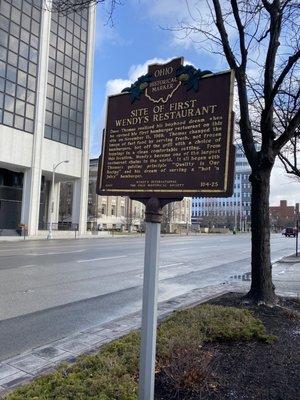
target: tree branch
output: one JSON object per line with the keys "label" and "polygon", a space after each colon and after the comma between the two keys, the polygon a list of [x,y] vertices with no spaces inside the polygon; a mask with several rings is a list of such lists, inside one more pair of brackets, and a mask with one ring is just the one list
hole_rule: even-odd
{"label": "tree branch", "polygon": [[234,16],[238,30],[239,34],[240,47],[241,57],[241,63],[240,67],[244,70],[245,70],[247,62],[247,50],[245,44],[245,38],[244,25],[242,24],[239,12],[238,5],[236,0],[231,0],[231,3]]}
{"label": "tree branch", "polygon": [[[299,127],[300,123],[300,109],[298,109],[298,110],[292,119],[291,119],[289,124],[285,131],[278,139],[274,141],[273,145],[273,149],[277,155],[278,154],[282,148],[295,134],[297,128]],[[299,134],[296,135],[299,136]]]}

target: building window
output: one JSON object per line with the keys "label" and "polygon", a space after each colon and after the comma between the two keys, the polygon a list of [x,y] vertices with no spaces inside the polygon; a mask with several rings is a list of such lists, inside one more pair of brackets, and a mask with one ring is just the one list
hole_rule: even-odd
{"label": "building window", "polygon": [[84,100],[86,67],[87,31],[87,10],[84,10],[80,13],[70,13],[67,15],[62,15],[52,12],[50,34],[50,52],[48,78],[47,103],[47,111],[52,112],[53,109],[58,114],[54,120],[46,122],[45,137],[68,145],[73,147],[82,148],[83,126]]}
{"label": "building window", "polygon": [[41,0],[30,2],[23,0],[16,1],[12,0],[4,0],[0,2],[0,105],[0,123],[18,129],[33,133],[35,113],[36,81],[38,62],[39,36],[41,13]]}

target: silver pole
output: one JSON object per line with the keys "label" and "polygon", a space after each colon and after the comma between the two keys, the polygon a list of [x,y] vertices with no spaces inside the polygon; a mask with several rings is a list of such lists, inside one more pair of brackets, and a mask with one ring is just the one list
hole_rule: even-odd
{"label": "silver pole", "polygon": [[155,366],[156,344],[157,312],[158,273],[159,244],[160,232],[161,223],[146,222],[145,249],[144,268],[143,291],[142,323],[141,338],[140,374],[139,375],[139,400],[154,400],[154,395]]}

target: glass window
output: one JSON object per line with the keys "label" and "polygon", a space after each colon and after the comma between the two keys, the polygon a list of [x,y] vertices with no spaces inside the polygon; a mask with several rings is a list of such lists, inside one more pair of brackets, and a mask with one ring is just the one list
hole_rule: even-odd
{"label": "glass window", "polygon": [[77,86],[71,84],[71,92],[72,96],[77,96]]}
{"label": "glass window", "polygon": [[56,78],[55,85],[57,88],[62,89],[63,87],[63,79],[57,76]]}
{"label": "glass window", "polygon": [[1,61],[0,62],[0,77],[5,77],[5,63]]}
{"label": "glass window", "polygon": [[8,81],[6,81],[6,90],[5,90],[7,94],[8,94],[15,97],[16,87],[15,83]]}
{"label": "glass window", "polygon": [[61,117],[58,115],[54,114],[53,117],[53,126],[58,129],[60,129],[60,123]]}
{"label": "glass window", "polygon": [[8,63],[12,64],[13,65],[17,65],[18,59],[17,53],[16,55],[14,52],[10,51],[8,51],[8,60],[7,58]]}
{"label": "glass window", "polygon": [[68,119],[64,117],[62,117],[61,120],[61,129],[65,131],[68,131]]}
{"label": "glass window", "polygon": [[28,31],[30,31],[30,19],[27,15],[23,13],[22,15],[21,22],[21,26]]}
{"label": "glass window", "polygon": [[16,115],[15,118],[14,125],[16,129],[18,129],[23,130],[24,126],[24,118],[20,116]]}
{"label": "glass window", "polygon": [[5,80],[4,78],[0,78],[0,91],[4,92]]}
{"label": "glass window", "polygon": [[[4,28],[4,31],[8,31],[9,27],[9,19],[4,16],[5,15],[0,15],[0,25],[3,30]],[[1,3],[1,7],[0,11],[2,12],[2,5]],[[1,29],[1,36],[3,31]]]}
{"label": "glass window", "polygon": [[61,90],[56,88],[55,91],[54,100],[58,102],[61,102],[62,100],[62,92]]}
{"label": "glass window", "polygon": [[39,62],[38,61],[38,53],[36,49],[30,48],[29,55],[30,62],[31,61],[35,63]]}
{"label": "glass window", "polygon": [[17,76],[17,69],[14,67],[10,65],[7,65],[6,75],[7,79],[12,80],[10,81],[16,82]]}
{"label": "glass window", "polygon": [[40,10],[36,9],[38,8],[33,7],[32,10],[32,17],[35,21],[39,22],[41,17]]}
{"label": "glass window", "polygon": [[38,36],[39,34],[39,23],[35,22],[37,21],[32,20],[31,23],[31,32],[36,35]]}
{"label": "glass window", "polygon": [[33,120],[27,119],[25,119],[25,130],[31,133],[33,133]]}
{"label": "glass window", "polygon": [[5,110],[13,112],[14,111],[15,101],[14,97],[7,95],[5,95],[4,104],[4,106]]}
{"label": "glass window", "polygon": [[34,107],[32,105],[28,104],[26,106],[26,117],[32,119],[34,118]]}
{"label": "glass window", "polygon": [[57,54],[56,57],[57,61],[61,63],[62,64],[64,64],[64,53],[60,52],[62,51],[57,50]]}
{"label": "glass window", "polygon": [[55,102],[54,103],[54,112],[60,115],[61,113],[62,106],[61,103]]}
{"label": "glass window", "polygon": [[52,112],[53,110],[53,101],[49,99],[46,99],[46,108],[47,110]]}
{"label": "glass window", "polygon": [[82,138],[78,136],[76,136],[76,147],[78,148],[82,148]]}
{"label": "glass window", "polygon": [[45,126],[45,129],[44,134],[45,138],[51,139],[52,133],[52,128],[49,126]]}
{"label": "glass window", "polygon": [[0,59],[4,61],[6,61],[7,55],[7,49],[4,47],[0,46]]}
{"label": "glass window", "polygon": [[25,102],[24,102],[20,100],[16,100],[16,106],[15,110],[16,114],[18,114],[24,116],[25,114]]}
{"label": "glass window", "polygon": [[68,144],[71,146],[75,146],[75,136],[74,136],[70,134],[68,136]]}
{"label": "glass window", "polygon": [[23,7],[23,12],[28,13],[26,14],[31,15],[31,10],[32,8],[30,4],[23,0],[22,9]]}
{"label": "glass window", "polygon": [[54,74],[50,72],[48,74],[48,82],[49,84],[54,86],[55,78],[55,74]]}
{"label": "glass window", "polygon": [[11,36],[9,38],[9,49],[15,52],[16,53],[18,53],[18,41],[15,37]]}
{"label": "glass window", "polygon": [[18,38],[19,38],[20,32],[20,26],[13,22],[11,22],[10,27],[10,34],[11,34],[17,37]]}
{"label": "glass window", "polygon": [[46,110],[45,117],[45,121],[46,125],[47,125],[51,126],[52,124],[52,113],[47,111]]}
{"label": "glass window", "polygon": [[17,9],[14,7],[12,8],[11,17],[12,21],[19,25],[21,20],[21,12]]}
{"label": "glass window", "polygon": [[33,91],[27,90],[27,94],[26,99],[27,102],[33,104],[34,106],[35,102],[35,92]]}
{"label": "glass window", "polygon": [[52,139],[58,141],[60,140],[60,131],[57,129],[53,129],[52,134]]}
{"label": "glass window", "polygon": [[53,98],[54,92],[54,88],[50,85],[48,83],[47,88],[47,97],[51,99]]}
{"label": "glass window", "polygon": [[37,76],[37,65],[33,63],[29,62],[29,67],[28,71],[31,75],[36,76]]}
{"label": "glass window", "polygon": [[24,87],[17,85],[17,97],[22,100],[25,100],[26,93],[26,89]]}
{"label": "glass window", "polygon": [[62,131],[61,134],[61,138],[60,138],[62,143],[67,144],[68,142],[68,134]]}
{"label": "glass window", "polygon": [[70,99],[70,95],[64,92],[63,93],[63,97],[62,101],[64,105],[69,105]]}
{"label": "glass window", "polygon": [[19,54],[24,57],[27,58],[28,58],[29,54],[29,46],[25,43],[21,41],[20,42],[20,47]]}
{"label": "glass window", "polygon": [[19,85],[26,86],[27,75],[23,72],[19,70],[18,71],[18,79],[17,81]]}
{"label": "glass window", "polygon": [[4,124],[9,126],[13,126],[13,114],[9,112],[5,111],[3,113],[3,122]]}
{"label": "glass window", "polygon": [[68,117],[69,115],[69,108],[66,106],[62,105],[62,114],[64,117]]}
{"label": "glass window", "polygon": [[34,76],[28,75],[27,87],[32,90],[35,90],[36,80],[36,78],[32,77]]}
{"label": "glass window", "polygon": [[25,72],[27,72],[28,68],[28,63],[27,59],[23,58],[24,57],[19,57],[18,61],[18,65],[19,69],[20,69]]}
{"label": "glass window", "polygon": [[38,37],[32,34],[30,36],[30,45],[35,48],[38,49],[39,44],[39,40]]}

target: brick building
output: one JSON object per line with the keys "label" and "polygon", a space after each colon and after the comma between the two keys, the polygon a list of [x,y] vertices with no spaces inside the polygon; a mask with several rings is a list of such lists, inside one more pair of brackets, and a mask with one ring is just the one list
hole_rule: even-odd
{"label": "brick building", "polygon": [[280,205],[278,206],[270,206],[270,212],[271,226],[276,230],[280,230],[285,228],[286,227],[293,227],[296,225],[296,221],[297,215],[299,219],[299,202],[298,204],[297,202],[295,206],[288,206],[287,201],[288,200],[280,200]]}

